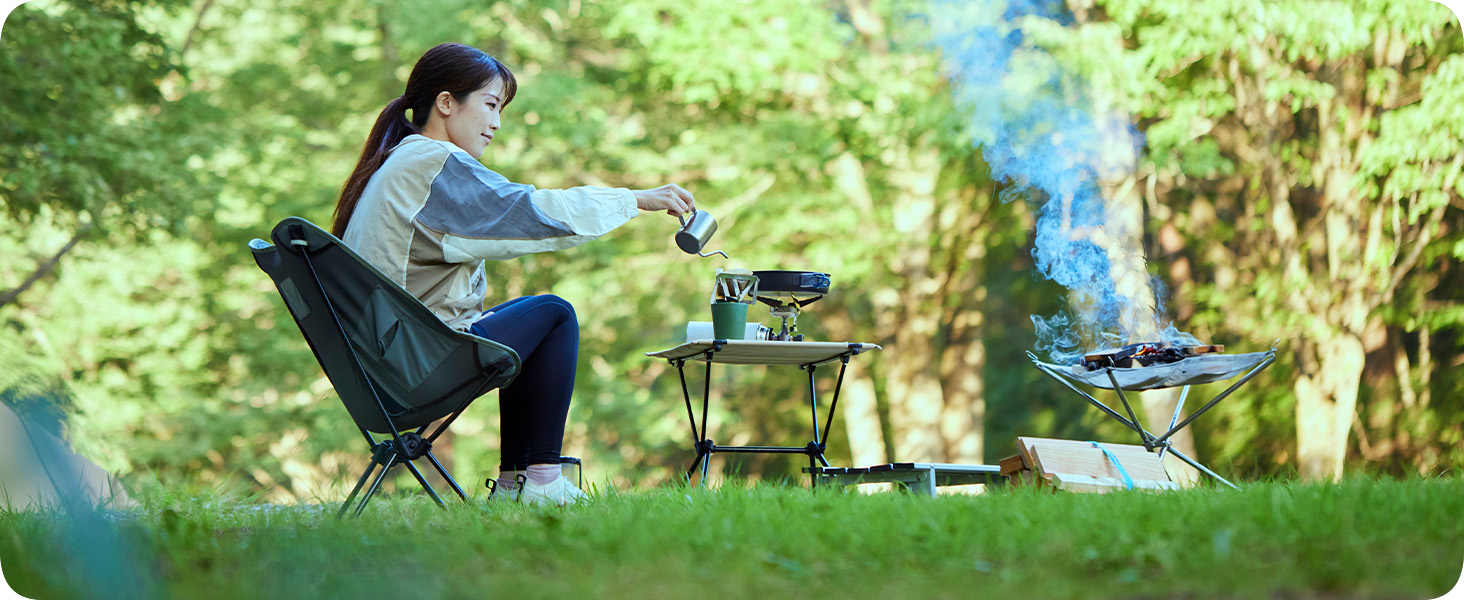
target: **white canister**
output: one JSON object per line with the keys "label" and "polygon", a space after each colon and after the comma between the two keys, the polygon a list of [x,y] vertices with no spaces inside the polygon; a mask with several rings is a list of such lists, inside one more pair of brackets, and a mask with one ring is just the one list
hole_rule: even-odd
{"label": "white canister", "polygon": [[[691,321],[687,323],[686,334],[686,342],[714,339],[713,322]],[[747,323],[742,340],[768,340],[772,330],[758,323]]]}

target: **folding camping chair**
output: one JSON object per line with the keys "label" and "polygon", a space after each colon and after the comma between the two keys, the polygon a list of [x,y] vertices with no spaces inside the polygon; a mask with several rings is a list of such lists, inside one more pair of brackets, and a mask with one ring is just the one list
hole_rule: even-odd
{"label": "folding camping chair", "polygon": [[[414,297],[371,266],[338,239],[304,219],[293,217],[281,221],[270,233],[275,245],[254,238],[249,244],[257,264],[271,277],[328,379],[371,448],[371,462],[337,513],[342,516],[378,465],[383,467],[352,514],[359,515],[392,467],[404,464],[439,507],[445,505],[412,462],[424,456],[465,502],[467,496],[430,451],[433,442],[475,398],[509,383],[521,369],[520,357],[507,346],[449,328]],[[441,425],[424,437],[429,424],[445,417]],[[390,436],[378,441],[372,433]]]}

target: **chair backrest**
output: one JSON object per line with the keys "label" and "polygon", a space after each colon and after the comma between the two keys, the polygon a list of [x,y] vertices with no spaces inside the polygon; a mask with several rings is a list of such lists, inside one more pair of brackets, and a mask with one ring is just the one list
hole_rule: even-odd
{"label": "chair backrest", "polygon": [[281,221],[270,233],[275,245],[256,239],[249,244],[258,265],[271,277],[321,366],[356,423],[368,431],[383,433],[412,429],[452,413],[483,393],[511,382],[521,368],[520,358],[510,347],[449,328],[413,296],[371,266],[337,238],[304,219],[293,217]]}

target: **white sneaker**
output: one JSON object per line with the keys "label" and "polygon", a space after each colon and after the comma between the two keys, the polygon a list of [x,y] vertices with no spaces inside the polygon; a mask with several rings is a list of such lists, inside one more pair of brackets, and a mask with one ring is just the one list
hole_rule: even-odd
{"label": "white sneaker", "polygon": [[588,499],[587,495],[564,477],[560,475],[548,484],[536,484],[531,479],[520,484],[519,501],[526,504],[550,504],[561,506],[568,504],[581,502]]}

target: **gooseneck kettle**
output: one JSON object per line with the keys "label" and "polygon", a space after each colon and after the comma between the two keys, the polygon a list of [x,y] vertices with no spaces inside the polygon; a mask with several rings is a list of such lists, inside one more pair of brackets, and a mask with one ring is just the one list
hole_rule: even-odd
{"label": "gooseneck kettle", "polygon": [[682,215],[677,215],[682,225],[675,236],[675,242],[680,249],[689,254],[696,254],[703,257],[707,257],[717,254],[721,254],[723,258],[730,258],[726,253],[719,250],[708,253],[701,252],[717,230],[718,226],[714,218],[706,211],[697,209],[689,219]]}

